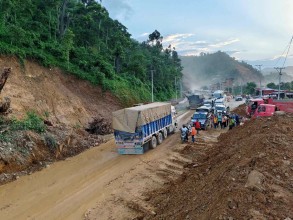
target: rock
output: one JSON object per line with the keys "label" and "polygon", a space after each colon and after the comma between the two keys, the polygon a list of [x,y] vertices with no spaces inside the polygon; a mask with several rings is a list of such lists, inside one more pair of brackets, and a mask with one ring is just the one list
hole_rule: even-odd
{"label": "rock", "polygon": [[264,190],[263,184],[265,177],[263,174],[256,170],[253,170],[249,173],[247,181],[245,185],[245,187],[249,188],[253,190],[257,190],[262,191]]}
{"label": "rock", "polygon": [[281,179],[281,176],[279,175],[275,176],[279,179]]}
{"label": "rock", "polygon": [[287,114],[283,111],[275,111],[275,115],[284,115]]}
{"label": "rock", "polygon": [[156,214],[156,212],[155,211],[151,211],[151,213],[154,217]]}

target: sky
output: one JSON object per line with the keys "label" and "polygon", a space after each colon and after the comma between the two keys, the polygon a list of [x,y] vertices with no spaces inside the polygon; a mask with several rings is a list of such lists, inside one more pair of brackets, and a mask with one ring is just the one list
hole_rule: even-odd
{"label": "sky", "polygon": [[[293,66],[293,46],[289,49],[290,41],[293,36],[293,0],[183,0],[179,1],[171,0],[103,0],[102,4],[108,11],[111,18],[116,19],[128,28],[128,32],[132,35],[133,38],[141,42],[147,40],[149,35],[157,29],[163,37],[163,44],[166,48],[170,43],[180,55],[198,55],[202,52],[207,53],[212,53],[220,50],[226,53],[240,61],[245,61],[252,65],[263,64],[262,68],[282,67],[283,66]],[[284,58],[288,51],[288,56],[286,62]]]}

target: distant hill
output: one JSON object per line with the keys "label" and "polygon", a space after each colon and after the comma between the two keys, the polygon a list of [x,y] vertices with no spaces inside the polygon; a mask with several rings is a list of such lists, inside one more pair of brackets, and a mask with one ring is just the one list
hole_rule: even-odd
{"label": "distant hill", "polygon": [[199,56],[181,56],[180,58],[182,62],[184,76],[183,81],[184,85],[192,90],[200,88],[202,86],[209,86],[215,83],[221,83],[227,79],[233,79],[233,84],[239,84],[249,82],[254,82],[259,83],[260,79],[263,80],[263,75],[256,69],[252,66],[244,62],[240,62],[231,57],[227,54],[223,52],[219,51],[212,54],[205,54],[203,53]]}

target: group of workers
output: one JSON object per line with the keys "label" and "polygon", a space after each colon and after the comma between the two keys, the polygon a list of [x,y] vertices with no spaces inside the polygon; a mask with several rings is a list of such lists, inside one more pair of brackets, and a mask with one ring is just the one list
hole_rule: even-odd
{"label": "group of workers", "polygon": [[[213,113],[209,116],[210,124],[211,128],[217,129],[218,128],[224,129],[228,127],[230,131],[233,127],[241,125],[240,124],[240,118],[238,114],[232,113],[225,113],[227,114],[219,113]],[[181,131],[181,136],[182,142],[188,142],[188,138],[190,134],[191,138],[191,139],[194,144],[196,135],[198,135],[200,130],[201,130],[201,125],[198,119],[194,123],[187,125],[189,126],[184,125],[182,126]]]}
{"label": "group of workers", "polygon": [[199,121],[197,120],[191,125],[190,123],[188,126],[184,125],[182,126],[181,131],[181,136],[182,142],[188,142],[188,137],[190,134],[192,142],[194,143],[195,141],[195,137],[198,133],[199,135],[200,128],[201,130],[201,125]]}
{"label": "group of workers", "polygon": [[240,125],[240,119],[239,115],[235,114],[236,113],[226,114],[220,113],[210,114],[210,125],[215,129],[219,128],[223,129],[229,127],[229,131],[230,130],[234,127]]}

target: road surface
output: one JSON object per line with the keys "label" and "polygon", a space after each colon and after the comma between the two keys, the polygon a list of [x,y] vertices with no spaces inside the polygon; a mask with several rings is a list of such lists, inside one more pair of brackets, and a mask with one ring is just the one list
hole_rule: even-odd
{"label": "road surface", "polygon": [[[148,207],[144,202],[143,193],[148,190],[154,189],[162,186],[167,180],[179,178],[183,171],[183,163],[188,162],[188,158],[183,157],[175,150],[181,147],[179,132],[167,138],[160,146],[142,155],[117,155],[113,139],[106,143],[94,148],[92,148],[76,156],[63,161],[57,162],[42,170],[27,176],[22,176],[16,181],[0,186],[0,219],[10,220],[21,219],[120,219],[130,218],[135,216],[135,209],[145,209],[144,211],[152,212],[152,207]],[[202,138],[207,138],[214,142],[219,133],[204,131],[201,134]],[[193,112],[188,112],[182,116],[180,121],[186,123],[190,118]],[[236,106],[231,103],[231,109]],[[237,102],[235,105],[241,104],[241,102]]]}

